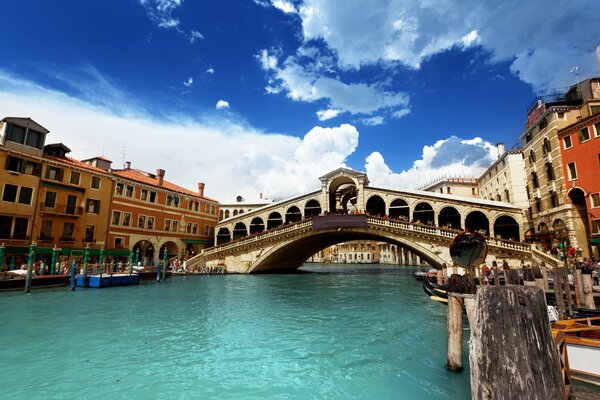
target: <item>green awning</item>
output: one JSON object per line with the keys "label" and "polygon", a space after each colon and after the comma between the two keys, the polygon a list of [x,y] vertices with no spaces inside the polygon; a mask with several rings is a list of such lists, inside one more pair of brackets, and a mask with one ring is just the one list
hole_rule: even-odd
{"label": "green awning", "polygon": [[6,248],[5,254],[29,254],[29,247],[20,247],[22,246],[17,247],[13,247],[10,246]]}
{"label": "green awning", "polygon": [[85,189],[84,188],[67,185],[63,184],[44,181],[43,180],[42,185],[46,187],[58,188],[70,191],[85,193]]}
{"label": "green awning", "polygon": [[210,240],[206,240],[190,239],[183,239],[183,242],[186,244],[211,244],[214,243]]}
{"label": "green awning", "polygon": [[130,252],[128,249],[123,249],[121,250],[105,250],[105,255],[108,256],[129,256]]}
{"label": "green awning", "polygon": [[600,237],[595,237],[590,240],[589,244],[593,246],[600,246]]}

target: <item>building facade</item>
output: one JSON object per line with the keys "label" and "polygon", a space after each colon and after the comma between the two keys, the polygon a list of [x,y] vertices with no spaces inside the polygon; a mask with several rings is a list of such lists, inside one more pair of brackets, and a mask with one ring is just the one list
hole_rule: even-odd
{"label": "building facade", "polygon": [[475,198],[479,198],[478,180],[477,178],[461,177],[443,177],[423,186],[420,190],[444,194],[449,194],[466,197]]}
{"label": "building facade", "polygon": [[520,137],[523,147],[529,197],[528,218],[530,227],[526,236],[541,243],[546,247],[557,241],[567,241],[572,246],[580,249],[585,256],[589,255],[586,231],[579,228],[585,225],[575,206],[569,201],[568,190],[568,180],[565,176],[558,136],[559,131],[591,115],[600,111],[600,95],[599,78],[592,78],[571,87],[565,92],[537,98],[529,110],[525,130]]}

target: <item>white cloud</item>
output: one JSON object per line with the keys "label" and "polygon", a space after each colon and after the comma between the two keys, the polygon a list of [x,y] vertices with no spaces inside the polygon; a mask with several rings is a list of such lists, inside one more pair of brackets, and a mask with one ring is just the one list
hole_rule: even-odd
{"label": "white cloud", "polygon": [[149,18],[160,27],[165,29],[169,29],[173,28],[181,32],[178,27],[179,25],[179,19],[172,17],[172,12],[182,5],[183,0],[139,0],[139,3],[144,7]]}
{"label": "white cloud", "polygon": [[179,21],[178,19],[168,18],[170,19],[165,19],[160,21],[158,24],[159,27],[167,29],[171,28],[175,28],[178,27],[179,23]]}
{"label": "white cloud", "polygon": [[378,84],[370,85],[366,83],[346,83],[334,78],[323,76],[298,64],[295,57],[289,57],[284,63],[283,67],[279,68],[277,56],[264,49],[257,56],[262,68],[270,74],[269,83],[266,89],[267,93],[277,93],[283,90],[293,100],[306,102],[327,101],[329,109],[335,109],[341,112],[349,112],[353,114],[372,114],[376,112],[383,112],[389,110],[396,113],[408,108],[409,96],[401,92],[390,92]]}
{"label": "white cloud", "polygon": [[272,6],[276,8],[285,13],[294,13],[297,11],[295,7],[291,2],[284,0],[272,0]]}
{"label": "white cloud", "polygon": [[187,87],[191,87],[193,84],[193,79],[194,78],[190,77],[185,81],[182,83]]}
{"label": "white cloud", "polygon": [[452,136],[448,139],[440,140],[430,146],[424,146],[421,159],[414,161],[411,168],[397,173],[393,172],[386,163],[381,153],[375,151],[366,158],[365,169],[373,186],[399,189],[404,188],[413,188],[430,182],[442,176],[461,177],[479,177],[497,158],[497,150],[495,146],[478,137],[466,140]]}
{"label": "white cloud", "polygon": [[206,182],[206,195],[222,201],[231,201],[237,193],[247,198],[254,198],[261,192],[274,199],[301,194],[319,188],[318,177],[345,164],[344,160],[355,150],[358,142],[358,131],[350,125],[328,128],[314,127],[302,138],[287,135],[266,133],[221,116],[205,117],[197,122],[179,114],[160,119],[137,109],[121,110],[118,115],[112,111],[21,79],[0,70],[0,108],[5,116],[29,116],[50,130],[46,143],[63,142],[73,150],[70,156],[80,159],[100,155],[103,149],[105,156],[112,160],[114,168],[119,168],[123,161],[121,153],[124,146],[127,159],[132,162],[132,167],[151,172],[159,168],[166,169],[166,179],[195,191],[198,181]]}
{"label": "white cloud", "polygon": [[[339,56],[339,66],[356,69],[381,62],[397,61],[412,68],[419,68],[422,62],[432,55],[447,50],[454,46],[471,46],[477,44],[491,51],[494,61],[507,61],[511,63],[511,70],[520,78],[537,88],[564,87],[573,83],[573,78],[569,73],[571,65],[579,65],[581,77],[589,77],[600,73],[595,53],[600,35],[600,25],[596,21],[600,6],[597,0],[583,0],[576,2],[561,0],[549,2],[545,0],[508,0],[500,2],[483,2],[476,0],[447,0],[410,2],[403,0],[371,0],[368,5],[360,1],[305,0],[299,10],[305,42],[321,38]],[[577,28],[569,29],[576,22]]]}
{"label": "white cloud", "polygon": [[204,36],[200,32],[193,30],[191,30],[190,33],[190,42],[192,45],[195,41],[204,39]]}
{"label": "white cloud", "polygon": [[210,68],[209,68],[205,71],[206,73],[211,75],[215,73],[215,71],[212,67]]}
{"label": "white cloud", "polygon": [[335,109],[327,109],[325,110],[320,110],[316,112],[316,114],[319,120],[322,121],[328,120],[337,117],[340,113],[342,111]]}
{"label": "white cloud", "polygon": [[384,118],[381,116],[373,116],[375,117],[365,118],[361,119],[361,122],[366,125],[371,126],[375,126],[382,125],[384,122]]}
{"label": "white cloud", "polygon": [[228,101],[222,100],[218,100],[216,104],[216,108],[217,110],[226,109],[230,108],[230,105]]}

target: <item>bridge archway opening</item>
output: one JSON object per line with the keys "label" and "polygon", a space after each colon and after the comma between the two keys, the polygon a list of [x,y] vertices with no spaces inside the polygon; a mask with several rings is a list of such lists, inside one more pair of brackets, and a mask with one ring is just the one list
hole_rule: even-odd
{"label": "bridge archway opening", "polygon": [[434,211],[432,207],[429,203],[423,202],[419,202],[415,207],[413,214],[413,222],[415,222],[430,225],[434,225],[435,221],[435,215]]}
{"label": "bridge archway opening", "polygon": [[267,229],[273,229],[283,224],[283,220],[281,214],[277,212],[273,212],[269,214],[267,221]]}
{"label": "bridge archway opening", "polygon": [[453,207],[448,206],[441,209],[439,213],[438,220],[438,226],[447,228],[452,229],[461,229],[461,216],[457,209]]}
{"label": "bridge archway opening", "polygon": [[346,193],[342,198],[341,202],[342,210],[346,212],[350,211],[353,212],[357,210],[357,208],[356,204],[357,204],[356,192],[354,189],[354,191]]}
{"label": "bridge archway opening", "polygon": [[233,216],[237,216],[238,214],[238,210],[236,209],[237,210],[233,210]]}
{"label": "bridge archway opening", "polygon": [[263,232],[265,229],[264,221],[259,217],[255,217],[257,218],[252,219],[249,226],[250,234],[253,234]]}
{"label": "bridge archway opening", "polygon": [[503,239],[515,240],[520,241],[520,232],[519,225],[513,217],[504,215],[499,217],[498,217],[494,223],[494,235]]}
{"label": "bridge archway opening", "polygon": [[302,220],[302,215],[300,209],[296,206],[291,206],[291,207],[287,209],[285,216],[285,223],[287,224],[297,222]]}
{"label": "bridge archway opening", "polygon": [[233,231],[233,240],[239,239],[248,235],[248,233],[247,228],[245,224],[241,222],[239,222],[235,224]]}
{"label": "bridge archway opening", "polygon": [[344,198],[348,196],[352,197],[356,197],[356,182],[351,178],[347,176],[338,176],[329,183],[328,192],[329,207],[328,212],[334,213],[347,211],[347,199],[344,203]]}
{"label": "bridge archway opening", "polygon": [[542,222],[538,224],[538,229],[537,227],[538,232],[542,233],[550,231],[546,223]]}
{"label": "bridge archway opening", "polygon": [[489,221],[487,217],[483,212],[479,211],[471,211],[466,217],[465,222],[465,226],[467,230],[480,233],[484,235],[489,235],[490,232],[489,227]]}
{"label": "bridge archway opening", "polygon": [[312,199],[307,202],[305,206],[304,211],[305,218],[307,218],[320,215],[322,210],[320,203],[316,200]]}
{"label": "bridge archway opening", "polygon": [[366,211],[368,215],[383,217],[386,213],[386,209],[384,200],[378,195],[373,195],[367,200],[366,207]]}
{"label": "bridge archway opening", "polygon": [[171,258],[176,257],[179,255],[179,251],[178,247],[175,243],[171,241],[166,242],[160,246],[158,257],[161,261],[162,260],[164,256],[164,251],[166,247],[167,250],[167,258]]}
{"label": "bridge archway opening", "polygon": [[221,245],[231,241],[231,234],[228,228],[224,227],[220,228],[217,234],[217,245]]}
{"label": "bridge archway opening", "polygon": [[390,203],[389,214],[389,218],[399,219],[409,221],[410,217],[410,212],[408,204],[405,200],[401,199],[395,199]]}

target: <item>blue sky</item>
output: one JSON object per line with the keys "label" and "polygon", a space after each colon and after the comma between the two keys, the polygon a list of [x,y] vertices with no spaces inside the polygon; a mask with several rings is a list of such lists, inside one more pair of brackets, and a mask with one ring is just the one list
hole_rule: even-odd
{"label": "blue sky", "polygon": [[[73,150],[71,155],[79,159],[104,154],[119,168],[125,159],[142,170],[167,169],[167,179],[193,189],[198,181],[207,182],[206,194],[226,202],[240,194],[253,199],[261,192],[275,199],[319,188],[317,177],[341,165],[367,172],[373,185],[399,188],[417,186],[440,175],[478,176],[494,159],[497,141],[513,147],[522,131],[528,106],[540,91],[572,85],[579,79],[600,75],[597,51],[600,40],[600,25],[596,20],[600,7],[598,0],[458,1],[419,2],[395,0],[132,0],[74,1],[19,0],[2,2],[3,22],[0,26],[0,116],[29,116],[50,130],[48,142],[63,142]],[[570,71],[577,64],[578,76]]]}

